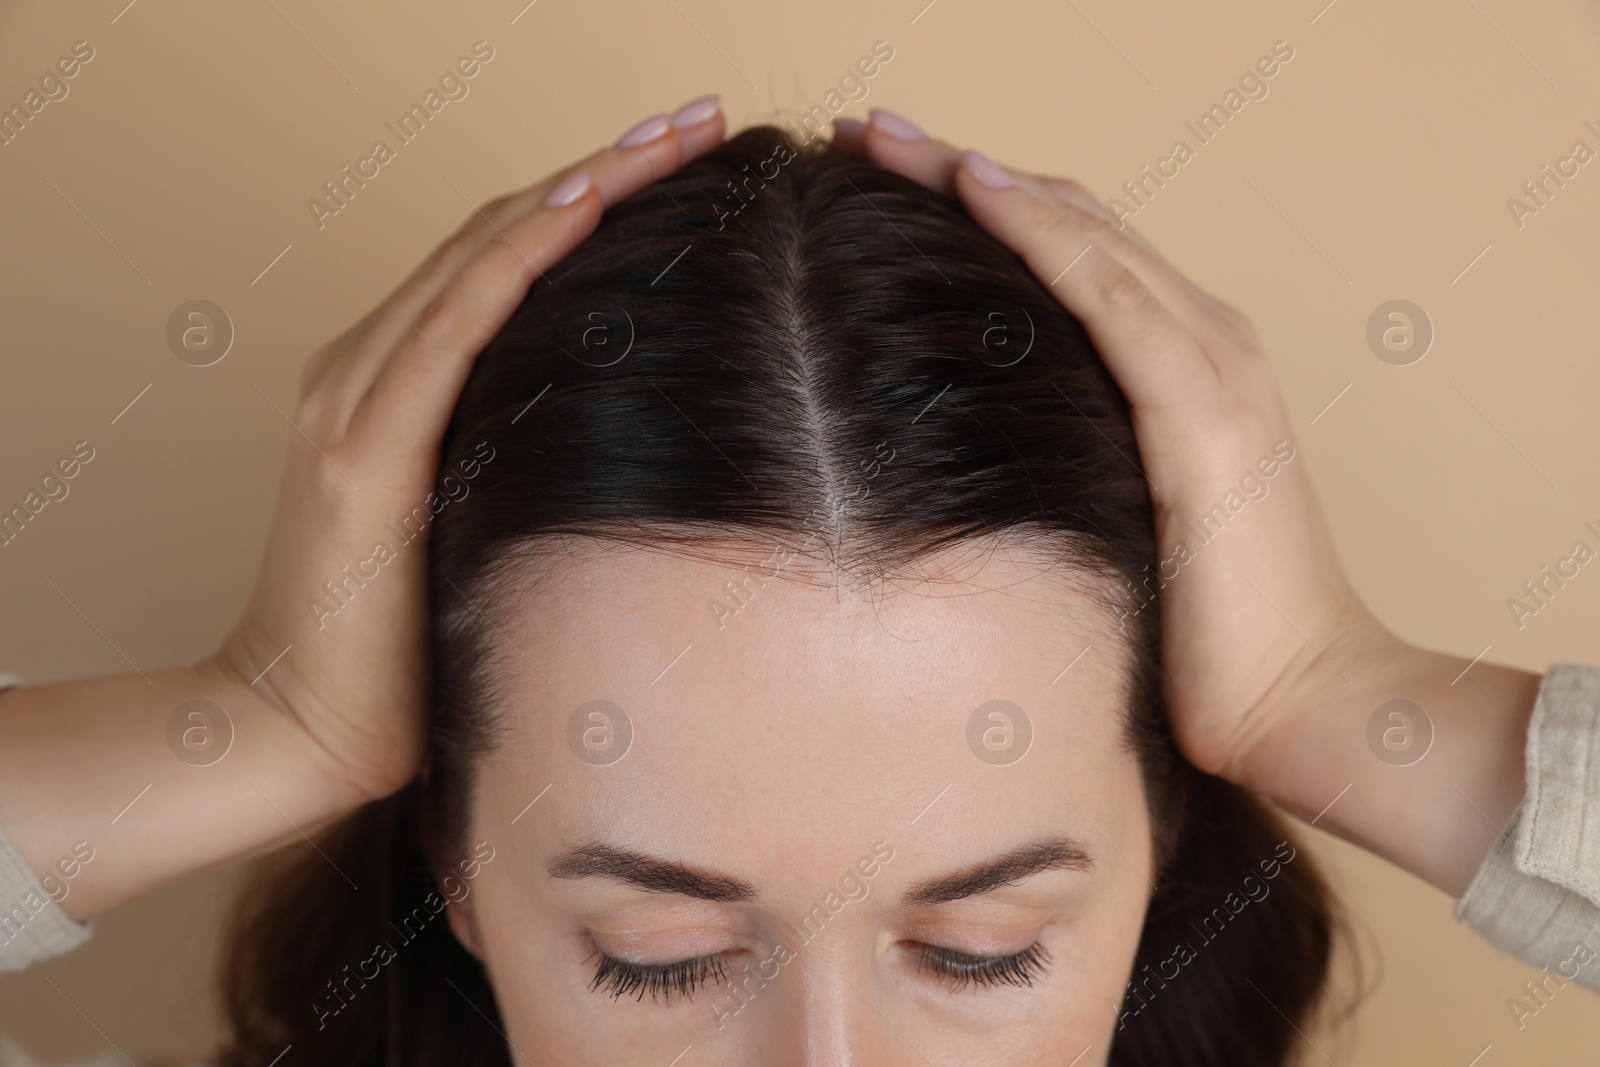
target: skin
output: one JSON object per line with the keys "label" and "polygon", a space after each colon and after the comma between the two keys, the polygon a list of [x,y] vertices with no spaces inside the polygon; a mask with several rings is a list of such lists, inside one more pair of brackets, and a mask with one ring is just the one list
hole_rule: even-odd
{"label": "skin", "polygon": [[[470,897],[448,910],[462,940],[481,946],[518,1046],[543,1050],[535,988],[616,1029],[619,1059],[670,1034],[698,1044],[705,1018],[674,1004],[619,1003],[585,992],[574,940],[587,922],[623,939],[629,922],[662,924],[663,894],[640,894],[602,878],[554,879],[539,865],[590,834],[627,832],[659,854],[748,881],[751,898],[664,924],[716,929],[726,948],[749,952],[776,916],[793,915],[878,840],[896,849],[867,896],[705,1048],[727,1062],[918,1062],[952,1041],[974,1062],[1067,1056],[1108,1033],[1111,1012],[1079,1005],[1125,978],[1135,921],[1144,890],[1107,887],[1141,865],[1150,832],[1110,743],[1106,695],[1071,688],[1100,676],[1088,657],[1047,695],[1035,677],[1069,647],[1013,596],[962,597],[958,622],[925,589],[891,599],[909,632],[1018,659],[1006,677],[968,658],[944,694],[874,630],[849,598],[824,603],[771,585],[771,612],[753,614],[735,639],[697,647],[645,696],[637,676],[677,654],[673,596],[694,573],[662,559],[642,562],[636,589],[610,589],[611,601],[551,600],[542,610],[583,612],[555,630],[602,624],[640,654],[592,663],[519,617],[520,639],[563,672],[548,705],[529,699],[507,751],[491,759],[475,818],[507,852],[484,866]],[[391,563],[352,606],[319,630],[304,603],[430,491],[443,427],[473,360],[539,274],[591,231],[604,207],[723,139],[721,114],[636,147],[606,149],[578,163],[594,181],[573,203],[539,206],[567,171],[481,209],[371,314],[308,361],[266,566],[246,613],[216,654],[193,666],[0,692],[0,826],[35,871],[48,871],[81,839],[95,848],[60,904],[80,921],[200,869],[297,840],[412,778],[422,757],[427,589],[420,550]],[[1364,609],[1339,567],[1302,458],[1162,589],[1164,684],[1175,737],[1188,757],[1459,896],[1522,797],[1525,737],[1539,676],[1410,646]],[[1002,188],[981,181],[973,158],[934,138],[899,139],[875,124],[840,129],[839,145],[948,194],[1023,259],[1085,325],[1129,402],[1155,509],[1161,556],[1277,442],[1294,440],[1261,337],[1240,312],[1199,289],[1076,182],[1013,171]],[[1042,871],[1015,890],[1052,898],[1017,904],[999,890],[937,937],[972,937],[989,906],[1057,914],[1052,977],[1031,991],[982,991],[942,1000],[901,965],[912,913],[896,903],[912,883],[982,859],[1004,833],[971,799],[986,778],[1015,824],[1068,833],[1093,855],[1092,872]],[[834,793],[802,788],[793,768],[773,759],[782,742],[816,755],[829,734],[801,728],[818,704],[737,713],[740,690],[712,684],[785,662],[756,652],[804,632],[814,672],[759,691],[795,703],[809,691],[842,718],[854,709],[872,745],[829,747],[824,765],[843,767]],[[908,832],[902,832],[952,751],[951,728],[979,701],[1017,686],[1044,713],[1039,752],[1008,768],[950,766],[951,790]],[[550,730],[612,672],[621,704],[639,709],[637,751],[610,768],[562,764]],[[1434,749],[1410,768],[1389,767],[1366,749],[1365,724],[1376,705],[1401,697],[1422,705],[1435,723]],[[227,758],[202,769],[175,759],[164,738],[174,707],[199,698],[226,708],[236,734]],[[1105,758],[1060,784],[1129,857],[1113,860],[1033,776],[1093,751]],[[759,821],[723,818],[728,766],[771,786]],[[1051,615],[1088,633],[1107,624],[1056,585]],[[943,731],[888,731],[920,688]],[[553,947],[546,963],[490,934],[514,929]],[[634,780],[673,800],[682,813],[642,807]],[[653,596],[644,623],[618,612],[629,596]],[[587,825],[580,798],[587,796],[617,818]],[[548,781],[550,794],[514,827],[509,820]],[[648,730],[678,709],[692,731]],[[858,693],[819,667],[856,671]],[[1017,586],[1002,569],[981,580],[997,589]],[[738,738],[748,742],[713,762],[705,754]]]}
{"label": "skin", "polygon": [[[514,598],[494,675],[508,737],[483,766],[470,837],[496,848],[461,905],[449,909],[454,931],[487,964],[509,1041],[547,1064],[668,1063],[689,1044],[700,1064],[1060,1064],[1062,1049],[1103,1064],[1150,895],[1151,838],[1138,765],[1124,743],[1125,661],[1112,615],[1039,559],[968,551],[929,560],[930,579],[877,587],[780,577],[720,630],[706,602],[738,568],[635,548],[596,551]],[[694,993],[620,997],[593,990],[598,950],[633,963],[661,964],[718,954],[736,980],[747,966],[759,977],[743,1000],[716,980]],[[747,887],[746,899],[708,901],[661,882],[630,884],[626,868],[550,875],[564,855],[599,848],[627,849]],[[957,988],[926,969],[921,944],[995,957],[1023,951],[1038,941],[1053,960],[1032,985]],[[912,890],[1038,844],[1065,839],[1081,854],[941,904],[906,900]],[[1018,762],[996,767],[974,757],[965,734],[973,709],[997,696],[1016,702],[1034,723],[1034,742]],[[616,702],[633,722],[633,744],[617,763],[594,767],[567,748],[567,718],[596,696]],[[812,925],[813,941],[791,941],[793,960],[770,962],[778,937],[854,873],[833,914]],[[855,865],[875,849],[891,857],[865,879]],[[1091,643],[1095,648],[1065,675],[1060,671]]]}

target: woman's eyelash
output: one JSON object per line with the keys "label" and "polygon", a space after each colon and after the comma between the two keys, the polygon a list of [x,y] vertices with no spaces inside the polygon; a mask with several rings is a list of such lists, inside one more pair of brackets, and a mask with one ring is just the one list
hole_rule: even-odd
{"label": "woman's eyelash", "polygon": [[[638,1002],[648,993],[652,999],[669,1002],[674,995],[688,998],[708,984],[727,980],[726,965],[722,955],[709,955],[663,964],[637,964],[600,953],[595,975],[590,985],[591,991],[604,991],[615,1000],[631,993]],[[1042,944],[1037,942],[1020,952],[1004,956],[982,956],[925,944],[918,947],[918,970],[931,972],[948,981],[953,988],[1007,986],[1030,987],[1047,973],[1052,959]]]}
{"label": "woman's eyelash", "polygon": [[615,1000],[632,993],[641,1001],[647,992],[653,1000],[670,1001],[674,994],[688,998],[708,983],[726,980],[725,962],[720,954],[699,957],[663,964],[638,964],[618,959],[601,952],[595,976],[590,985],[591,991],[604,990]]}
{"label": "woman's eyelash", "polygon": [[919,947],[918,969],[931,972],[947,980],[953,989],[1007,985],[1022,987],[1031,986],[1048,972],[1051,957],[1042,944],[1037,941],[1022,951],[1006,956],[982,956],[925,944]]}

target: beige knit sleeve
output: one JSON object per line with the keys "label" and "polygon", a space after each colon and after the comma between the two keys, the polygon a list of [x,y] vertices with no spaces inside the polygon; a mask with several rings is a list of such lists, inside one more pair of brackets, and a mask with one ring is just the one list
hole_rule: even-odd
{"label": "beige knit sleeve", "polygon": [[[52,899],[33,870],[0,831],[0,973],[21,971],[35,962],[72,951],[91,936],[93,924],[80,924],[70,919]],[[14,687],[21,682],[15,675],[0,672],[0,690]],[[0,1067],[7,1067],[7,1061],[0,1058]]]}
{"label": "beige knit sleeve", "polygon": [[92,923],[79,923],[71,919],[50,896],[36,874],[0,832],[0,973],[23,970],[35,962],[63,954],[79,946],[92,935]]}
{"label": "beige knit sleeve", "polygon": [[1552,666],[1541,684],[1530,725],[1525,753],[1526,782],[1524,799],[1508,827],[1495,844],[1456,908],[1456,914],[1501,950],[1548,971],[1555,978],[1544,981],[1573,981],[1600,992],[1600,668],[1571,665]]}

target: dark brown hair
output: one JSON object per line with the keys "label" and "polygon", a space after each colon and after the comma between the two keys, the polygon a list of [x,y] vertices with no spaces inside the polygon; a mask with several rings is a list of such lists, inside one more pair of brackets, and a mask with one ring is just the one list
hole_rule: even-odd
{"label": "dark brown hair", "polygon": [[[256,888],[242,897],[226,968],[226,1000],[233,1033],[224,1064],[264,1067],[292,1043],[295,1065],[509,1065],[485,971],[438,919],[441,880],[462,856],[475,764],[495,740],[484,659],[495,638],[477,604],[496,611],[506,561],[564,535],[691,548],[729,540],[793,544],[841,569],[886,573],[937,548],[991,536],[1023,538],[1110,589],[1133,587],[1155,556],[1152,510],[1127,407],[1082,327],[1020,261],[947,199],[892,173],[766,127],[751,129],[608,211],[596,232],[540,282],[477,362],[442,449],[447,471],[493,450],[465,496],[441,510],[430,534],[434,606],[432,736],[427,769],[411,786],[342,820],[311,849],[271,858]],[[1325,988],[1337,921],[1330,891],[1278,817],[1252,796],[1183,762],[1172,743],[1161,702],[1158,603],[1134,612],[1107,594],[1129,640],[1127,736],[1139,758],[1157,837],[1158,879],[1110,1056],[1114,1065],[1282,1065]],[[351,968],[403,930],[410,935],[376,977]]]}

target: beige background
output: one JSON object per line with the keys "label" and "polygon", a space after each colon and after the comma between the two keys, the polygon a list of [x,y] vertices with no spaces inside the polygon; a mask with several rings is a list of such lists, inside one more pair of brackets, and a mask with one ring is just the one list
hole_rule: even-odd
{"label": "beige background", "polygon": [[[1600,237],[1600,163],[1590,164],[1519,230],[1506,199],[1600,126],[1599,9],[1573,0],[1529,7],[1502,0],[1234,2],[1216,10],[1165,2],[974,0],[796,3],[674,0],[323,4],[302,0],[97,0],[72,5],[14,0],[0,6],[0,102],[10,104],[81,38],[97,55],[0,157],[0,337],[0,503],[12,504],[75,442],[89,439],[98,457],[0,558],[0,665],[36,680],[180,662],[207,653],[240,609],[261,553],[289,426],[257,390],[288,410],[303,356],[363,312],[476,203],[554,169],[646,115],[719,90],[734,127],[806,110],[878,39],[896,50],[853,113],[881,103],[1016,165],[1073,175],[1106,196],[1163,154],[1277,39],[1289,41],[1295,59],[1138,214],[1137,224],[1198,280],[1254,314],[1274,354],[1299,437],[1354,581],[1378,614],[1415,642],[1541,670],[1555,660],[1600,661],[1600,570],[1584,572],[1519,632],[1505,601],[1600,519],[1600,368],[1590,321]],[[1452,900],[1378,861],[1319,835],[1361,927],[1373,992],[1352,1029],[1313,1036],[1327,1060],[1343,1064],[1560,1064],[1593,1054],[1600,1000],[1572,986],[1518,1031],[1505,1004],[1533,970],[1497,955],[1451,918]],[[50,1058],[119,1049],[131,1056],[204,1052],[215,1021],[208,967],[219,905],[233,872],[213,872],[101,918],[95,941],[75,955],[0,981],[0,1030]],[[304,204],[480,38],[496,59],[321,232]],[[194,297],[223,305],[238,330],[231,353],[205,370],[182,364],[165,347],[167,315]],[[1380,363],[1363,339],[1369,313],[1396,296],[1420,303],[1438,331],[1430,353],[1409,368]]]}

